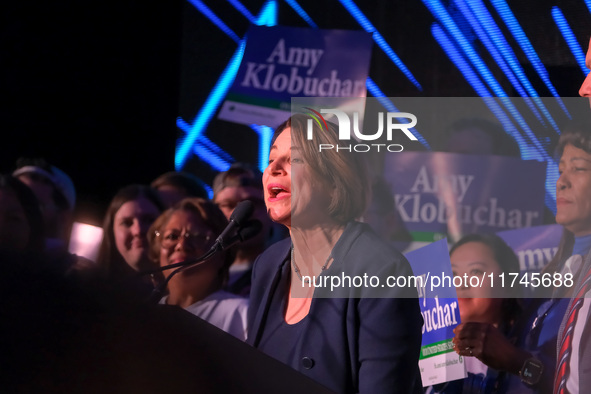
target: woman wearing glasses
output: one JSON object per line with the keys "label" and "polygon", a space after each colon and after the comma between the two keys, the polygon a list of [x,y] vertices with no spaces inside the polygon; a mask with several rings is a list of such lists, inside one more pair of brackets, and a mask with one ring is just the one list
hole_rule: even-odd
{"label": "woman wearing glasses", "polygon": [[[230,250],[214,255],[211,259],[178,272],[168,283],[169,294],[161,300],[161,304],[177,305],[242,340],[246,339],[247,300],[222,290],[228,275],[228,269],[234,259],[234,252]],[[165,211],[153,224],[148,234],[151,259],[162,267],[199,257],[206,253],[214,243],[217,236],[221,233],[228,223],[225,217],[215,204],[200,198],[186,198],[173,207]],[[165,272],[165,277],[173,270]]]}

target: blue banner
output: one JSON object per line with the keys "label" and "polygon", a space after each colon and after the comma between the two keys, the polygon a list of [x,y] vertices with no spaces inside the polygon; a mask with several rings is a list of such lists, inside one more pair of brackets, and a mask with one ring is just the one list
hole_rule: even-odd
{"label": "blue banner", "polygon": [[555,256],[563,231],[563,226],[556,224],[554,225],[536,226],[536,227],[498,232],[497,234],[511,247],[518,257],[520,265],[521,272],[540,272],[544,266]]}
{"label": "blue banner", "polygon": [[371,34],[362,31],[330,30],[276,26],[274,27],[252,26],[247,34],[247,41],[244,55],[233,85],[219,114],[219,118],[237,123],[266,125],[274,127],[290,116],[292,97],[335,97],[350,98],[366,96],[366,83],[371,55],[372,41]]}
{"label": "blue banner", "polygon": [[421,352],[419,362],[423,386],[429,386],[448,381],[464,378],[466,375],[462,357],[455,353],[452,345],[453,329],[461,323],[458,302],[455,288],[453,284],[453,276],[446,239],[442,239],[405,255],[409,262],[415,276],[422,277],[424,286],[418,289],[420,306],[424,321],[422,332]]}
{"label": "blue banner", "polygon": [[397,210],[407,229],[417,241],[432,241],[448,235],[455,243],[462,235],[476,232],[494,232],[538,225],[542,224],[545,192],[544,187],[546,168],[545,163],[498,156],[482,156],[436,152],[404,152],[387,155],[384,170],[384,177],[393,190]]}

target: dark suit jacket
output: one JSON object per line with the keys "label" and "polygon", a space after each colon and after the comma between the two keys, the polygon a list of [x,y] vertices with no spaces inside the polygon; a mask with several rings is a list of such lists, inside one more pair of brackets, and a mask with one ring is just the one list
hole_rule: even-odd
{"label": "dark suit jacket", "polygon": [[[415,290],[388,289],[385,293],[366,293],[364,289],[349,289],[350,297],[330,298],[316,298],[316,291],[300,338],[294,338],[294,343],[285,343],[284,357],[280,360],[338,393],[422,393],[418,364],[421,340],[421,328],[423,323]],[[384,284],[388,275],[413,275],[409,265],[403,256],[378,238],[368,226],[362,223],[353,222],[349,224],[333,249],[333,262],[323,275],[376,275]],[[290,264],[290,240],[286,239],[272,246],[258,258],[254,265],[249,314],[249,336],[247,342],[257,347],[264,335],[265,322],[269,316],[269,309],[285,264]],[[377,296],[389,296],[392,298],[367,298],[366,295]],[[400,298],[410,294],[415,298]]]}

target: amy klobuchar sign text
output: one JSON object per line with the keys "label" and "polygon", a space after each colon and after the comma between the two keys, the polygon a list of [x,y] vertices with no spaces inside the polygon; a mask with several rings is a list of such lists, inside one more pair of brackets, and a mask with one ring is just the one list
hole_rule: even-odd
{"label": "amy klobuchar sign text", "polygon": [[247,35],[247,42],[242,62],[233,85],[219,115],[221,119],[248,124],[262,124],[275,127],[277,119],[285,120],[290,114],[292,97],[338,97],[349,98],[366,96],[365,85],[368,73],[372,45],[371,34],[362,31],[326,30],[302,28],[252,26]]}
{"label": "amy klobuchar sign text", "polygon": [[385,163],[384,176],[392,187],[397,209],[408,230],[419,240],[435,233],[449,234],[453,238],[473,232],[494,232],[538,225],[542,223],[544,202],[545,163],[498,156],[480,156],[434,152],[404,152],[388,155]]}

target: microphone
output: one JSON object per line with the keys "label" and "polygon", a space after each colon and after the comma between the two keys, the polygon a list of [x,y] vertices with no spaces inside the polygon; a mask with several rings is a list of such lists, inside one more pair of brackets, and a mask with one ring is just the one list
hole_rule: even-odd
{"label": "microphone", "polygon": [[[210,258],[215,254],[228,248],[239,242],[243,242],[252,238],[258,234],[262,228],[262,223],[257,219],[247,220],[249,216],[253,213],[254,207],[253,203],[246,200],[238,204],[230,218],[230,222],[218,238],[210,250],[204,255],[196,259],[188,260],[156,269],[151,273],[160,272],[170,269],[176,268],[163,282],[152,291],[149,301],[154,304],[159,302],[169,281],[179,272],[187,267],[201,264]],[[235,236],[228,235],[237,228]]]}
{"label": "microphone", "polygon": [[229,242],[232,241],[236,242],[233,236],[236,229],[239,229],[245,225],[247,221],[254,211],[254,205],[250,200],[245,200],[237,204],[229,219],[229,223],[227,226],[218,237],[215,242],[215,247],[219,246],[223,250],[231,246]]}
{"label": "microphone", "polygon": [[229,238],[223,248],[229,248],[233,246],[237,243],[244,242],[254,237],[259,234],[262,229],[262,222],[256,219],[252,219],[244,223],[242,227],[238,229],[237,233],[233,237]]}
{"label": "microphone", "polygon": [[213,246],[201,257],[184,261],[177,263],[160,267],[146,271],[142,271],[137,275],[140,276],[161,272],[172,269],[200,263],[210,258],[216,253],[226,249],[239,242],[245,241],[257,235],[260,231],[262,227],[262,223],[257,220],[247,220],[252,214],[254,210],[254,204],[250,201],[246,200],[239,203],[230,217],[230,222],[216,240]]}

